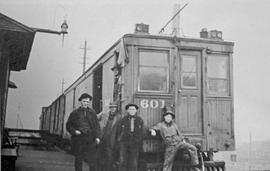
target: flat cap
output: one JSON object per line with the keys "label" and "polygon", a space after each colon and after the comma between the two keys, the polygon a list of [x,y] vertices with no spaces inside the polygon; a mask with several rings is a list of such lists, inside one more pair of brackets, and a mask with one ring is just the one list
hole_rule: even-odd
{"label": "flat cap", "polygon": [[118,107],[118,106],[117,102],[110,102],[109,105],[110,108],[114,107]]}
{"label": "flat cap", "polygon": [[81,101],[83,99],[90,98],[88,99],[92,100],[92,96],[86,93],[83,93],[79,98],[78,100]]}
{"label": "flat cap", "polygon": [[170,110],[166,111],[163,115],[164,118],[166,115],[171,115],[173,119],[175,118],[175,114]]}
{"label": "flat cap", "polygon": [[131,103],[130,103],[126,105],[125,107],[126,111],[129,107],[133,106],[138,110],[139,107],[135,104]]}

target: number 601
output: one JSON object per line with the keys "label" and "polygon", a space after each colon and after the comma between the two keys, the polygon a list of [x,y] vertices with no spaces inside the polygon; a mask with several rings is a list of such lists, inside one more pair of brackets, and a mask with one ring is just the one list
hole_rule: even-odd
{"label": "number 601", "polygon": [[140,102],[140,106],[143,108],[150,108],[148,107],[155,108],[164,108],[165,106],[165,101],[163,100],[152,99],[150,100],[146,99],[142,99]]}

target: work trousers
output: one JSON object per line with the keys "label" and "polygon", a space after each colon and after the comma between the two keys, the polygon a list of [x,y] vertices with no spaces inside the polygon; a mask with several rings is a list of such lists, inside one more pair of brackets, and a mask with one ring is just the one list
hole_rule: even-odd
{"label": "work trousers", "polygon": [[106,161],[102,161],[102,169],[99,170],[106,171],[115,171],[117,170],[116,163],[115,163],[117,159],[117,155],[115,149],[111,148],[112,147],[107,147],[103,152],[104,153],[103,155],[101,154],[100,160],[104,160]]}
{"label": "work trousers", "polygon": [[139,148],[140,146],[136,144],[134,145],[133,143],[132,145],[130,144],[120,143],[120,162],[119,171],[137,171],[138,158],[139,152]]}
{"label": "work trousers", "polygon": [[[74,167],[75,165],[75,171],[82,171],[83,165],[83,160],[86,159],[89,167],[89,171],[96,171],[97,167],[96,169],[96,160],[97,162],[96,156],[96,152],[97,154],[96,148],[93,147],[94,143],[92,146],[84,146],[81,151],[79,151],[74,154],[75,158],[75,162]],[[82,151],[83,150],[85,151]]]}
{"label": "work trousers", "polygon": [[[83,169],[83,162],[85,155],[83,154],[79,154],[75,155],[75,171],[82,171]],[[89,171],[95,171],[95,169],[94,165],[93,164],[92,166],[90,161],[88,161],[89,169]]]}
{"label": "work trousers", "polygon": [[165,151],[164,161],[163,166],[163,171],[171,171],[172,169],[173,164],[175,156],[178,150],[183,149],[188,149],[189,153],[190,153],[191,163],[193,165],[198,164],[197,150],[196,147],[191,144],[187,143],[185,143],[182,141],[178,143],[173,145],[167,145]]}

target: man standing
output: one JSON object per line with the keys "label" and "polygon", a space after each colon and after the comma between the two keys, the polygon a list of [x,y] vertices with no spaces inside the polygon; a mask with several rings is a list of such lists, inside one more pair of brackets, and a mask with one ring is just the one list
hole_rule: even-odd
{"label": "man standing", "polygon": [[91,170],[93,159],[95,159],[96,152],[95,148],[96,144],[99,144],[100,140],[100,128],[96,114],[94,110],[89,107],[90,101],[92,100],[92,96],[86,93],[83,93],[78,100],[81,102],[81,106],[73,111],[70,115],[66,124],[66,128],[67,130],[71,135],[72,150],[74,155],[75,155],[75,171],[82,171],[82,169],[83,159],[85,155],[87,156],[89,164],[89,170]]}
{"label": "man standing", "polygon": [[139,153],[139,149],[140,149],[143,137],[143,128],[144,124],[142,119],[138,116],[137,115],[138,106],[135,104],[129,104],[125,106],[126,112],[127,110],[127,115],[122,118],[119,125],[119,134],[118,140],[120,144],[120,162],[119,171],[137,171],[137,166]]}
{"label": "man standing", "polygon": [[117,125],[118,125],[121,118],[121,115],[117,110],[118,107],[117,102],[111,102],[109,105],[109,112],[103,113],[103,112],[98,115],[103,134],[101,141],[100,148],[100,156],[102,157],[100,162],[103,163],[104,169],[104,171],[111,171],[116,169],[114,164],[116,160],[117,156],[117,153],[115,145],[117,141],[116,137],[117,129]]}

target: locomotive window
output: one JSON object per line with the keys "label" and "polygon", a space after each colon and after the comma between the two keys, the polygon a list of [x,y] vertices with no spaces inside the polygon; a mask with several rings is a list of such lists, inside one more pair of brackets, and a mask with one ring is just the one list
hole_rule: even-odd
{"label": "locomotive window", "polygon": [[216,95],[229,95],[229,77],[228,58],[227,56],[223,56],[219,55],[221,56],[208,56],[207,63],[207,78],[208,76],[207,82],[208,90],[209,94]]}
{"label": "locomotive window", "polygon": [[168,51],[156,51],[144,50],[140,50],[139,53],[139,90],[142,91],[158,91],[167,92],[168,90],[168,78],[169,72]]}
{"label": "locomotive window", "polygon": [[196,88],[197,86],[197,67],[196,56],[183,56],[182,59],[182,67],[181,65],[182,70],[181,75],[182,73],[181,81],[182,87],[187,88]]}

